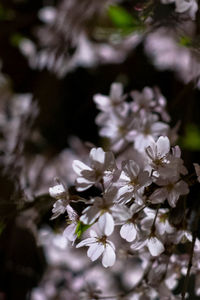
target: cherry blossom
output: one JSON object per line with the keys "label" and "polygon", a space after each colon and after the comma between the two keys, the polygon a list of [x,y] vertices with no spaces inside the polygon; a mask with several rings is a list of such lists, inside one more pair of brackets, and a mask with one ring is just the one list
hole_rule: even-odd
{"label": "cherry blossom", "polygon": [[116,170],[116,166],[114,157],[112,152],[104,152],[102,148],[92,148],[89,156],[90,166],[88,166],[82,162],[78,160],[74,160],[73,164],[73,168],[76,173],[78,176],[76,180],[76,186],[78,191],[83,191],[87,189],[96,183],[100,182],[102,180],[106,182],[112,179]]}
{"label": "cherry blossom", "polygon": [[102,254],[102,263],[105,268],[113,266],[115,262],[116,258],[115,251],[115,247],[113,243],[109,240],[108,240],[103,227],[99,228],[98,233],[97,233],[93,230],[90,231],[90,238],[88,238],[82,241],[76,245],[76,249],[77,248],[85,246],[88,246],[89,248],[87,252],[88,257],[93,261],[97,260]]}
{"label": "cherry blossom", "polygon": [[161,187],[157,189],[151,194],[150,199],[150,201],[153,203],[162,203],[167,199],[169,204],[171,207],[175,207],[180,195],[185,195],[189,193],[189,191],[187,183],[182,180],[178,180],[177,177],[173,177],[169,179],[163,179],[159,178],[156,182],[157,185]]}
{"label": "cherry blossom", "polygon": [[145,186],[146,187],[152,183],[152,179],[150,177],[148,172],[146,171],[140,170],[139,164],[138,166],[136,162],[135,162],[131,160],[127,161],[124,161],[122,165],[122,172],[119,179],[117,183],[119,188],[118,197],[118,202],[122,202],[125,203],[129,201],[133,198],[137,201],[141,202]]}

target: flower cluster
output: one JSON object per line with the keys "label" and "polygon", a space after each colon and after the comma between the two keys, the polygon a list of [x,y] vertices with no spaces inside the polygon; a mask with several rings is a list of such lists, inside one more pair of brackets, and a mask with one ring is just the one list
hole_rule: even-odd
{"label": "flower cluster", "polygon": [[[130,93],[131,101],[127,95],[123,95],[123,89],[121,83],[112,83],[109,96],[95,95],[94,100],[100,112],[95,121],[100,127],[100,135],[109,139],[111,151],[105,151],[101,148],[92,148],[86,163],[79,160],[74,160],[73,168],[77,176],[75,182],[76,191],[81,193],[95,186],[99,192],[98,196],[92,196],[88,199],[78,198],[85,204],[81,214],[77,214],[73,207],[73,196],[59,183],[50,190],[50,195],[57,199],[53,208],[54,218],[63,213],[67,212],[71,223],[64,231],[64,236],[73,243],[83,234],[87,237],[76,244],[76,248],[88,246],[87,256],[93,261],[97,260],[102,254],[102,265],[107,268],[113,266],[116,260],[116,246],[113,237],[119,234],[119,238],[130,244],[130,251],[144,262],[144,257],[149,257],[157,269],[161,269],[167,291],[171,289],[172,274],[169,270],[174,268],[175,261],[171,262],[175,256],[174,251],[178,244],[186,242],[192,242],[192,235],[189,223],[184,215],[177,221],[173,222],[173,211],[179,203],[183,208],[189,189],[188,172],[181,157],[181,151],[179,146],[171,146],[170,138],[174,142],[172,131],[168,123],[170,119],[166,111],[166,100],[158,89],[144,88],[142,92],[134,91]],[[199,164],[194,164],[198,178],[199,176]],[[152,272],[148,276],[156,277],[159,271]],[[90,237],[86,235],[89,227]],[[144,269],[144,276],[147,269],[147,265]],[[160,293],[157,288],[155,292]],[[200,242],[196,239],[196,244]],[[158,261],[162,261],[161,266]],[[200,271],[200,266],[196,268]]]}

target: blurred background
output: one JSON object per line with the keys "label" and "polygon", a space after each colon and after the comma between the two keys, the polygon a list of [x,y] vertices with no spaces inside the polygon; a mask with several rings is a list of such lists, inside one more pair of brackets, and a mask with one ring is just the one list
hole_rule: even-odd
{"label": "blurred background", "polygon": [[[53,185],[55,176],[61,178],[68,186],[72,186],[75,176],[71,167],[73,159],[80,159],[88,154],[91,145],[106,146],[105,140],[99,137],[95,118],[98,112],[93,101],[93,96],[98,93],[108,95],[111,83],[120,81],[124,86],[124,92],[128,93],[132,90],[142,90],[145,86],[158,87],[167,100],[167,106],[171,119],[171,127],[180,126],[178,143],[182,146],[184,162],[190,171],[193,162],[199,163],[200,140],[199,63],[199,19],[191,20],[187,15],[174,13],[175,3],[164,4],[159,1],[62,0],[58,1],[36,0],[0,0],[0,188],[0,300],[13,299],[17,300],[30,299],[34,300],[53,299],[80,299],[79,293],[82,289],[85,281],[89,282],[93,275],[94,270],[88,272],[88,262],[85,255],[82,259],[80,252],[74,253],[58,229],[65,219],[50,221],[53,201],[48,194],[49,187]],[[115,278],[122,289],[126,291],[128,279],[136,280],[129,275],[129,269],[127,264],[126,283],[117,275],[122,268],[120,264],[114,271]],[[103,282],[105,291],[110,271],[105,272],[94,266],[98,278]],[[195,188],[190,197],[198,194]],[[137,261],[132,261],[133,266],[137,269]],[[138,268],[138,279],[141,272]]]}

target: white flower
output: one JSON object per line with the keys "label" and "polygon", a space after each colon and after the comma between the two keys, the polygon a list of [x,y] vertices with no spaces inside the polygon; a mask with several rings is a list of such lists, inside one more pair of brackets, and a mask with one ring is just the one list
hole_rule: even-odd
{"label": "white flower", "polygon": [[127,139],[134,142],[134,148],[139,151],[141,152],[145,151],[145,148],[155,141],[153,140],[157,138],[161,135],[167,135],[167,134],[169,127],[167,124],[159,121],[157,115],[149,114],[146,116],[144,116],[135,121],[135,127],[128,135]]}
{"label": "white flower", "polygon": [[111,149],[114,151],[118,151],[127,144],[127,138],[130,133],[133,129],[133,126],[134,120],[132,115],[129,115],[128,110],[124,115],[117,111],[114,111],[109,114],[105,115],[108,117],[104,118],[98,118],[98,120],[97,124],[102,126],[102,127],[99,132],[100,136],[107,137],[110,141],[111,145]]}
{"label": "white flower", "polygon": [[162,94],[160,92],[158,88],[154,88],[154,91],[152,88],[146,87],[141,91],[143,92],[133,91],[131,92],[131,96],[134,100],[130,105],[131,107],[134,112],[139,112],[141,117],[145,117],[146,116],[152,112],[156,112],[160,114],[163,120],[168,122],[170,118],[165,109],[166,104],[166,100]]}
{"label": "white flower", "polygon": [[112,152],[104,152],[102,148],[92,148],[90,152],[89,158],[90,162],[90,166],[88,166],[82,162],[78,160],[74,160],[73,163],[73,168],[75,172],[76,172],[78,176],[76,180],[76,186],[78,191],[83,191],[89,188],[96,183],[101,182],[99,181],[104,180],[104,184],[105,183],[113,178],[116,167],[114,156]]}
{"label": "white flower", "polygon": [[122,111],[127,109],[128,105],[128,104],[124,102],[123,89],[123,87],[121,83],[112,83],[110,90],[110,94],[109,96],[105,96],[100,94],[96,94],[94,97],[94,101],[97,105],[97,108],[102,111],[106,113],[114,109],[117,109]]}
{"label": "white flower", "polygon": [[63,199],[60,199],[56,201],[53,205],[53,210],[52,208],[53,216],[52,215],[51,220],[55,219],[56,218],[60,215],[65,213],[66,211],[66,207],[67,203],[64,202]]}
{"label": "white flower", "polygon": [[110,189],[106,190],[102,197],[96,197],[90,200],[88,204],[93,204],[84,209],[82,215],[80,219],[83,223],[88,224],[92,224],[98,217],[98,223],[100,227],[104,231],[106,235],[110,235],[113,232],[114,228],[114,222],[112,214],[112,212],[114,205],[114,201],[116,197],[117,190],[116,187],[111,187]]}
{"label": "white flower", "polygon": [[93,230],[90,231],[90,235],[91,237],[84,240],[77,244],[76,248],[82,247],[84,246],[88,246],[89,248],[87,252],[88,257],[93,261],[97,260],[102,254],[102,263],[105,268],[109,267],[114,265],[116,258],[115,251],[115,247],[113,243],[107,239],[107,237],[105,233],[104,228],[98,228],[100,229],[98,234]]}
{"label": "white flower", "polygon": [[189,193],[189,191],[187,183],[181,180],[178,180],[177,177],[173,177],[169,179],[163,179],[159,178],[156,182],[157,185],[161,186],[161,188],[156,189],[151,195],[149,199],[152,203],[162,203],[167,199],[169,204],[171,207],[175,207],[180,195],[185,195]]}
{"label": "white flower", "polygon": [[51,219],[55,219],[56,218],[61,214],[65,213],[66,211],[67,204],[69,203],[69,197],[67,192],[64,186],[58,180],[58,184],[57,184],[54,186],[49,188],[49,192],[50,196],[58,200],[53,204],[53,210],[52,208],[53,215],[51,218]]}
{"label": "white flower", "polygon": [[[174,228],[170,225],[169,220],[168,222],[169,210],[167,209],[159,209],[156,220],[155,225],[156,234],[163,238],[164,234],[170,234],[174,232]],[[146,232],[150,233],[150,230],[154,220],[156,212],[155,210],[149,208],[145,208],[143,212],[147,215],[142,219],[141,224],[141,228]]]}
{"label": "white flower", "polygon": [[192,242],[192,235],[190,231],[183,229],[182,230],[178,230],[173,236],[172,234],[172,239],[175,244],[183,243],[188,242],[186,241]]}
{"label": "white flower", "polygon": [[118,200],[116,201],[125,203],[129,201],[134,197],[137,201],[141,202],[143,191],[144,193],[144,188],[152,183],[152,181],[147,171],[140,170],[140,167],[132,160],[128,160],[130,161],[124,161],[122,164],[122,172],[119,179],[117,183],[117,185],[119,188],[118,196]]}
{"label": "white flower", "polygon": [[169,162],[168,158],[167,157],[169,153],[170,149],[170,143],[168,137],[164,137],[162,136],[158,138],[157,142],[153,141],[146,149],[146,152],[149,159],[150,165],[151,165],[153,170],[158,170],[159,172],[159,169],[165,167]]}

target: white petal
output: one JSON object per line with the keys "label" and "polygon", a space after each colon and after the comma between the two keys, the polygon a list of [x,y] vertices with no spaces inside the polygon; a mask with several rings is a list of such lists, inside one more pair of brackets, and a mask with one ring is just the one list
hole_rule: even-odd
{"label": "white petal", "polygon": [[83,191],[91,187],[94,183],[94,181],[92,181],[92,182],[88,180],[83,177],[79,177],[76,179],[76,183],[75,181],[77,191]]}
{"label": "white petal", "polygon": [[58,185],[53,186],[55,187],[50,187],[49,189],[49,193],[51,197],[55,198],[60,197],[64,195],[65,195],[65,189],[63,185],[62,184],[58,184]]}
{"label": "white petal", "polygon": [[94,243],[96,242],[96,238],[92,237],[90,238],[88,238],[82,241],[76,245],[76,248],[79,248],[85,246],[89,246]]}
{"label": "white petal", "polygon": [[140,170],[139,166],[134,162],[135,161],[130,160],[126,163],[127,164],[123,166],[123,170],[125,173],[129,178],[133,178],[137,177],[138,174]]}
{"label": "white petal", "polygon": [[114,99],[114,102],[118,102],[122,99],[121,98],[123,91],[123,85],[120,83],[112,83],[110,92],[110,96],[113,102]]}
{"label": "white petal", "polygon": [[98,108],[103,111],[107,111],[106,110],[110,104],[110,101],[109,97],[101,95],[102,94],[98,94],[94,95],[93,99],[95,103],[96,103]]}
{"label": "white petal", "polygon": [[131,223],[127,223],[125,224],[121,227],[120,232],[121,237],[128,241],[129,242],[133,242],[131,241],[135,240],[137,232],[136,229],[135,225]]}
{"label": "white petal", "polygon": [[168,153],[169,153],[170,149],[170,143],[168,137],[165,137],[161,136],[157,141],[156,146],[157,144],[157,153],[159,157],[163,157],[164,156]]}
{"label": "white petal", "polygon": [[98,224],[100,229],[102,233],[103,234],[107,236],[111,235],[114,229],[114,221],[112,215],[109,213],[107,212],[100,216],[100,217],[98,221]]}
{"label": "white petal", "polygon": [[77,224],[75,223],[73,223],[68,226],[67,227],[64,231],[63,234],[67,239],[71,241],[75,241],[75,240],[77,236],[75,232],[76,230]]}
{"label": "white petal", "polygon": [[92,244],[89,248],[87,252],[88,257],[93,261],[97,260],[102,253],[103,253],[104,249],[104,245],[100,243],[96,243]]}
{"label": "white petal", "polygon": [[105,268],[109,267],[114,265],[116,258],[115,252],[113,248],[108,244],[107,243],[105,249],[103,253],[102,263]]}
{"label": "white petal", "polygon": [[179,193],[178,195],[175,190],[172,190],[168,195],[167,200],[168,198],[168,202],[171,207],[175,207],[179,197]]}
{"label": "white petal", "polygon": [[84,210],[82,216],[81,215],[80,219],[84,224],[92,224],[100,214],[100,211],[98,206],[96,205],[92,205],[94,206],[90,206],[85,209]]}
{"label": "white petal", "polygon": [[73,169],[76,173],[76,174],[80,176],[83,174],[81,174],[83,170],[92,170],[92,169],[82,162],[78,160],[74,160],[72,165]]}
{"label": "white petal", "polygon": [[166,198],[167,198],[168,194],[165,188],[158,188],[158,189],[154,191],[151,195],[149,199],[152,203],[163,203]]}
{"label": "white petal", "polygon": [[92,148],[89,155],[90,157],[91,162],[93,161],[100,162],[98,163],[103,164],[105,160],[105,153],[102,148]]}
{"label": "white petal", "polygon": [[162,243],[158,238],[154,236],[155,237],[150,237],[147,242],[147,246],[152,256],[157,256],[161,254],[165,249]]}
{"label": "white petal", "polygon": [[75,221],[78,219],[78,215],[74,209],[69,205],[67,205],[66,209],[70,220]]}

